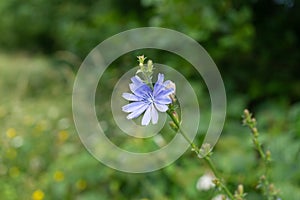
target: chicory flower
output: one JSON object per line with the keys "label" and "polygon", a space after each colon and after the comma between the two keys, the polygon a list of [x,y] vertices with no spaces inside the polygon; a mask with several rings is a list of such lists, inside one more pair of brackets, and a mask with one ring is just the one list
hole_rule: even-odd
{"label": "chicory flower", "polygon": [[144,113],[141,123],[143,125],[147,125],[151,122],[155,125],[158,121],[158,112],[166,112],[168,109],[168,104],[171,104],[172,102],[170,95],[174,93],[174,88],[169,88],[171,81],[164,81],[164,75],[159,72],[157,81],[154,86],[153,89],[148,85],[141,80],[139,76],[135,76],[131,78],[132,83],[129,86],[132,93],[123,93],[122,97],[130,102],[130,103],[122,107],[123,112],[131,113],[127,115],[127,119],[131,119],[139,117],[140,115]]}

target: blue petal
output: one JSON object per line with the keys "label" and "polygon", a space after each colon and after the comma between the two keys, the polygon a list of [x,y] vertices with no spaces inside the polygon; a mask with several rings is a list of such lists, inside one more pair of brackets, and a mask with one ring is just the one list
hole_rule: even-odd
{"label": "blue petal", "polygon": [[169,80],[166,81],[162,84],[164,85],[166,89],[173,89],[175,94],[176,87],[175,83]]}
{"label": "blue petal", "polygon": [[162,84],[166,87],[174,82],[171,81],[169,80],[166,81]]}
{"label": "blue petal", "polygon": [[132,77],[131,79],[132,83],[137,84],[135,85],[144,84],[142,80],[141,80],[139,76],[135,75],[137,76]]}
{"label": "blue petal", "polygon": [[148,104],[144,104],[143,106],[129,114],[128,116],[127,114],[127,119],[132,119],[137,117],[141,115],[149,106]]}
{"label": "blue petal", "polygon": [[130,90],[134,93],[137,89],[147,84],[136,84],[133,83],[129,84],[129,86]]}
{"label": "blue petal", "polygon": [[123,98],[129,101],[140,101],[143,99],[141,98],[136,96],[136,95],[129,93],[123,93],[122,96]]}
{"label": "blue petal", "polygon": [[153,97],[158,98],[170,95],[170,94],[174,93],[174,89],[164,89],[166,90],[161,90],[161,91]]}
{"label": "blue petal", "polygon": [[149,106],[144,114],[144,116],[143,116],[141,124],[145,126],[147,126],[149,123],[151,119],[151,106]]}
{"label": "blue petal", "polygon": [[132,83],[129,84],[130,90],[133,92],[140,87],[144,85],[147,85],[137,76],[135,76],[131,78]]}
{"label": "blue petal", "polygon": [[167,96],[168,97],[157,98],[153,101],[157,103],[159,104],[166,105],[172,103],[172,100]]}
{"label": "blue petal", "polygon": [[161,92],[161,91],[165,89],[164,85],[163,84],[155,83],[153,91],[153,95],[155,96]]}
{"label": "blue petal", "polygon": [[162,112],[166,112],[168,110],[168,106],[163,104],[155,103],[154,104],[158,111]]}
{"label": "blue petal", "polygon": [[162,84],[164,80],[164,74],[159,73],[158,76],[157,83],[158,83]]}
{"label": "blue petal", "polygon": [[150,87],[148,85],[144,84],[143,85],[138,88],[137,88],[133,91],[132,91],[135,95],[139,97],[144,98],[150,94],[152,93],[152,91]]}
{"label": "blue petal", "polygon": [[157,124],[158,120],[158,113],[156,109],[152,103],[151,108],[151,112],[152,124]]}
{"label": "blue petal", "polygon": [[164,76],[164,75],[159,73],[158,76],[157,82],[155,83],[153,93],[154,96],[158,94],[159,92],[165,88],[163,84]]}
{"label": "blue petal", "polygon": [[140,101],[138,102],[134,102],[126,105],[122,107],[122,111],[127,112],[132,112],[138,110],[144,105],[146,104],[144,102],[140,102]]}

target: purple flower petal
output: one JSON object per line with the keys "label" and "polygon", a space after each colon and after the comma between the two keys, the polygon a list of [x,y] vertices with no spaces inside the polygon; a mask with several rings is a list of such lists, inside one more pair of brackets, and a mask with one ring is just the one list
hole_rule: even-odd
{"label": "purple flower petal", "polygon": [[172,101],[168,96],[166,97],[156,98],[155,100],[155,104],[156,103],[163,105],[166,105],[172,103]]}
{"label": "purple flower petal", "polygon": [[163,104],[155,103],[154,104],[158,111],[162,112],[166,112],[168,110],[168,106]]}
{"label": "purple flower petal", "polygon": [[151,106],[149,106],[144,114],[144,116],[143,116],[141,124],[145,126],[149,124],[151,119]]}
{"label": "purple flower petal", "polygon": [[151,89],[148,85],[144,84],[142,85],[138,88],[136,89],[134,93],[138,95],[142,95],[149,94],[150,93],[151,95],[152,91]]}
{"label": "purple flower petal", "polygon": [[162,90],[157,94],[154,96],[157,97],[158,97],[158,98],[163,96],[167,96],[173,93],[174,93],[174,89],[164,89],[166,90]]}
{"label": "purple flower petal", "polygon": [[141,85],[137,85],[137,84],[132,83],[130,84],[129,85],[130,90],[134,93],[140,86],[141,88]]}
{"label": "purple flower petal", "polygon": [[151,89],[148,85],[144,84],[138,87],[134,86],[136,85],[130,84],[129,86],[132,92],[137,96],[142,98],[146,95],[144,94],[152,93]]}
{"label": "purple flower petal", "polygon": [[137,76],[135,76],[131,78],[132,83],[129,84],[130,90],[133,92],[137,89],[144,85],[147,85]]}
{"label": "purple flower petal", "polygon": [[154,86],[153,95],[156,96],[161,90],[165,89],[164,84],[163,86],[164,75],[159,73],[158,76],[157,82],[156,82]]}
{"label": "purple flower petal", "polygon": [[168,80],[168,81],[163,82],[163,78],[164,78],[163,74],[158,74],[158,80],[154,86],[153,95],[153,96],[157,97],[155,96],[164,96],[169,95],[175,92],[175,89],[173,88],[167,88],[168,84],[171,84],[172,82]]}
{"label": "purple flower petal", "polygon": [[164,74],[159,73],[158,76],[158,78],[157,83],[162,84],[164,80]]}
{"label": "purple flower petal", "polygon": [[166,87],[172,84],[173,84],[173,82],[169,80],[166,81],[162,84]]}
{"label": "purple flower petal", "polygon": [[141,98],[136,96],[136,95],[129,93],[123,93],[122,96],[123,98],[129,101],[140,101],[143,99]]}
{"label": "purple flower petal", "polygon": [[132,77],[131,79],[132,83],[137,85],[142,84],[144,84],[142,80],[141,80],[139,76],[135,75],[137,76]]}
{"label": "purple flower petal", "polygon": [[158,116],[158,111],[162,112],[166,112],[168,109],[168,104],[173,103],[169,95],[175,92],[175,88],[167,88],[168,84],[175,84],[170,81],[164,81],[164,75],[159,73],[158,76],[157,81],[154,86],[153,91],[149,85],[145,84],[137,75],[131,78],[132,83],[128,84],[132,93],[123,93],[122,96],[125,99],[129,101],[134,101],[122,107],[123,112],[131,113],[127,117],[127,119],[132,119],[137,117],[144,113],[141,123],[143,125],[149,125],[150,121],[154,124],[157,124],[159,115]]}
{"label": "purple flower petal", "polygon": [[143,106],[129,114],[128,116],[127,114],[127,119],[131,119],[136,118],[142,114],[149,106],[148,104],[144,104]]}
{"label": "purple flower petal", "polygon": [[145,105],[145,103],[141,101],[137,102],[134,102],[126,105],[122,107],[122,111],[127,112],[132,112],[139,109]]}
{"label": "purple flower petal", "polygon": [[161,92],[161,91],[165,89],[164,85],[162,84],[158,84],[157,82],[154,86],[153,95],[156,96],[157,96],[157,94]]}
{"label": "purple flower petal", "polygon": [[158,113],[156,109],[152,103],[151,108],[151,112],[152,124],[157,124],[158,120]]}
{"label": "purple flower petal", "polygon": [[166,81],[162,84],[164,85],[166,89],[173,89],[174,91],[173,90],[174,94],[176,90],[176,86],[175,83],[169,80]]}

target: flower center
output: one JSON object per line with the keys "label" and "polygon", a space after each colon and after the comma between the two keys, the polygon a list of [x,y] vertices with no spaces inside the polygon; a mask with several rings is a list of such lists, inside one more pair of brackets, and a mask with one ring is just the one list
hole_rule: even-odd
{"label": "flower center", "polygon": [[146,99],[148,102],[153,103],[154,101],[153,95],[152,94],[148,94]]}
{"label": "flower center", "polygon": [[154,101],[152,96],[147,99],[147,100],[152,103],[154,102],[152,101]]}

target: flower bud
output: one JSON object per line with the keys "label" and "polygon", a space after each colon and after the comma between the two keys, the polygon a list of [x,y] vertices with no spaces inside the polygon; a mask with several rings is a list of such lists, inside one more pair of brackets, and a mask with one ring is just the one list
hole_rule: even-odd
{"label": "flower bud", "polygon": [[211,152],[211,145],[209,143],[206,143],[202,144],[202,145],[200,149],[199,156],[203,157],[208,156],[210,156]]}
{"label": "flower bud", "polygon": [[215,187],[220,187],[221,183],[219,179],[215,179],[211,181],[217,186]]}
{"label": "flower bud", "polygon": [[152,72],[153,70],[153,64],[152,60],[148,60],[147,65],[147,70],[148,72]]}
{"label": "flower bud", "polygon": [[248,109],[245,109],[244,112],[245,117],[249,116],[250,114]]}
{"label": "flower bud", "polygon": [[213,181],[215,178],[213,174],[211,173],[207,173],[205,174],[199,178],[197,182],[196,187],[200,192],[202,190],[205,191],[215,187],[215,183],[214,185]]}
{"label": "flower bud", "polygon": [[178,128],[176,124],[172,121],[170,121],[169,124],[172,129],[176,132],[178,131]]}
{"label": "flower bud", "polygon": [[165,82],[165,87],[168,89],[173,89],[174,90],[173,94],[175,94],[176,90],[176,86],[175,83],[169,80]]}
{"label": "flower bud", "polygon": [[270,192],[274,192],[275,189],[274,184],[271,183],[269,186],[269,188]]}
{"label": "flower bud", "polygon": [[258,137],[259,134],[257,128],[255,126],[252,130],[254,136],[257,137]]}
{"label": "flower bud", "polygon": [[242,184],[239,184],[238,187],[237,191],[239,195],[242,195],[244,193],[244,189]]}
{"label": "flower bud", "polygon": [[176,121],[175,121],[178,125],[180,123],[179,116],[177,112],[174,111],[171,113],[174,118]]}
{"label": "flower bud", "polygon": [[146,59],[147,58],[143,55],[139,56],[137,56],[140,68],[141,67],[142,67],[144,63],[144,62]]}

